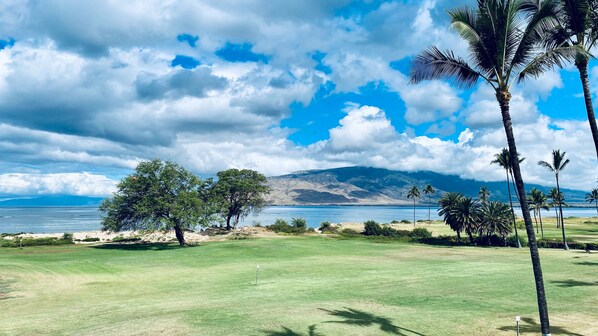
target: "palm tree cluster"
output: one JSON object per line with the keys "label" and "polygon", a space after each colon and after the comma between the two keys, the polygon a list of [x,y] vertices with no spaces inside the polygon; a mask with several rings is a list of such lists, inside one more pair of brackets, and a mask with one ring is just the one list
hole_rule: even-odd
{"label": "palm tree cluster", "polygon": [[511,232],[511,209],[508,205],[501,202],[491,201],[480,201],[456,192],[447,192],[440,198],[438,214],[443,217],[444,222],[453,230],[457,233],[457,238],[460,242],[463,231],[468,236],[470,243],[474,243],[475,239],[475,235],[486,238],[489,245],[491,242],[491,237],[495,235],[500,237],[504,240]]}
{"label": "palm tree cluster", "polygon": [[446,79],[451,80],[459,87],[472,87],[482,80],[494,89],[500,110],[507,141],[512,172],[528,238],[535,282],[542,335],[551,335],[540,259],[520,167],[510,112],[511,88],[514,82],[521,82],[530,77],[536,77],[554,67],[564,67],[566,63],[574,63],[579,70],[591,132],[598,157],[598,130],[592,104],[587,69],[589,60],[592,56],[590,52],[598,39],[598,0],[478,0],[474,8],[465,7],[448,11],[452,26],[469,47],[469,61],[457,56],[453,51],[442,51],[433,46],[417,55],[412,64],[410,76],[411,83],[419,83],[425,80]]}
{"label": "palm tree cluster", "polygon": [[586,201],[592,204],[592,202],[594,202],[596,209],[598,215],[598,188],[596,188],[591,191],[591,192],[586,194],[585,197]]}

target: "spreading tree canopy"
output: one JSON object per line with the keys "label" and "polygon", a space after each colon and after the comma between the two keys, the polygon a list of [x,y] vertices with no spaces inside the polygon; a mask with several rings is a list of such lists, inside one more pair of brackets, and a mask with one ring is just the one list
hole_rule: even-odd
{"label": "spreading tree canopy", "polygon": [[267,204],[265,197],[270,191],[270,187],[267,184],[267,178],[262,174],[253,170],[245,169],[228,169],[217,174],[218,180],[213,190],[213,196],[219,205],[219,214],[226,224],[226,228],[230,229],[238,224],[241,219],[252,213],[260,212]]}
{"label": "spreading tree canopy", "polygon": [[103,201],[100,207],[102,214],[102,230],[111,231],[150,229],[174,230],[178,241],[181,246],[185,245],[184,230],[193,228],[199,225],[204,226],[208,224],[212,211],[207,197],[210,181],[203,181],[190,172],[175,163],[167,161],[154,160],[139,163],[134,173],[121,180],[115,193]]}

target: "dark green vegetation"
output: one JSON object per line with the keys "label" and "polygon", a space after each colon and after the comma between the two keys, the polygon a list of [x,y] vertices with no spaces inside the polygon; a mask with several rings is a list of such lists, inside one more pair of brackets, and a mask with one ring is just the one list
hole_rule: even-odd
{"label": "dark green vegetation", "polygon": [[139,163],[134,173],[124,178],[117,186],[118,191],[105,200],[100,207],[102,214],[102,230],[112,231],[135,230],[173,230],[180,245],[185,246],[184,231],[201,226],[205,227],[215,223],[225,223],[228,230],[237,225],[238,221],[252,212],[258,212],[266,205],[263,196],[269,191],[265,176],[255,171],[231,169],[217,173],[219,180],[215,183],[210,179],[204,181],[174,162],[154,160]]}
{"label": "dark green vegetation", "polygon": [[[537,335],[539,331],[528,255],[525,250],[510,248],[437,247],[362,239],[339,239],[320,237],[267,238],[205,243],[201,246],[182,248],[172,244],[106,245],[94,247],[77,245],[0,249],[0,335],[307,335],[312,329],[319,335],[514,335],[514,315],[522,315],[524,335]],[[598,253],[545,249],[542,253],[546,275],[546,291],[551,307],[554,335],[596,335],[598,283],[596,277]],[[255,265],[260,265],[259,284],[255,285]]]}

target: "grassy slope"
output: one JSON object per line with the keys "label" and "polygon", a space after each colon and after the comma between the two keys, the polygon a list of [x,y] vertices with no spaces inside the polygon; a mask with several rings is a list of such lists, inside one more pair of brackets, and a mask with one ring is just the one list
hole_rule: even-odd
{"label": "grassy slope", "polygon": [[[43,247],[0,250],[0,335],[153,335],[157,334],[176,335],[307,335],[310,328],[318,335],[512,335],[514,315],[521,314],[526,320],[522,331],[537,331],[535,297],[528,249],[448,248],[357,240],[341,240],[318,237],[258,239],[209,243],[203,246],[181,249],[171,246],[144,248],[97,248],[82,246]],[[598,296],[598,253],[588,255],[581,251],[541,250],[554,335],[598,335],[598,310],[595,301]],[[260,284],[254,286],[256,264],[261,266]]]}

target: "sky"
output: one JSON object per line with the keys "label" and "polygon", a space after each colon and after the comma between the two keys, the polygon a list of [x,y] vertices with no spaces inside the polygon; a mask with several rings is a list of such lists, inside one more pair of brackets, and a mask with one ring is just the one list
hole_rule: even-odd
{"label": "sky", "polygon": [[[500,112],[491,88],[483,84],[464,91],[439,80],[412,86],[407,82],[411,58],[431,44],[467,56],[467,46],[450,28],[446,10],[474,1],[435,0],[407,1],[289,0],[285,1],[235,0],[126,1],[4,0],[0,5],[0,195],[66,194],[104,196],[114,191],[117,180],[131,173],[139,161],[155,159],[172,160],[205,178],[227,168],[250,168],[271,176],[303,170],[359,165],[409,171],[427,170],[485,181],[503,180],[504,170],[490,163],[506,142]],[[527,159],[521,164],[525,182],[552,185],[554,177],[536,162],[549,159],[552,149],[565,150],[571,162],[560,178],[561,186],[585,190],[595,187],[598,171],[577,70],[571,65],[513,87],[512,114],[518,150]],[[598,62],[592,61],[589,68],[593,97],[598,98]]]}

